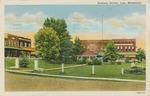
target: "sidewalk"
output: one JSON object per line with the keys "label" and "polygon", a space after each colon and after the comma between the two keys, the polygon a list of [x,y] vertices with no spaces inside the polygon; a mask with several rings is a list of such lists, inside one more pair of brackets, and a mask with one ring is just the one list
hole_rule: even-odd
{"label": "sidewalk", "polygon": [[46,74],[36,73],[24,72],[13,70],[4,70],[7,72],[17,73],[31,75],[40,76],[53,77],[67,78],[76,79],[80,79],[93,80],[100,80],[113,81],[117,81],[130,82],[144,82],[144,83],[147,81],[143,80],[138,80],[124,79],[110,78],[105,78],[91,77],[86,77],[74,76],[70,76],[58,75]]}

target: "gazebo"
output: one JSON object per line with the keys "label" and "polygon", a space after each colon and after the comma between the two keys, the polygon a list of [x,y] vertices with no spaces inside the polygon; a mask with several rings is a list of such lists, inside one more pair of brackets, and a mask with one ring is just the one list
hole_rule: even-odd
{"label": "gazebo", "polygon": [[96,57],[97,55],[91,51],[90,50],[86,50],[84,51],[79,55],[77,55],[77,61],[79,58],[88,57],[90,59],[92,57]]}

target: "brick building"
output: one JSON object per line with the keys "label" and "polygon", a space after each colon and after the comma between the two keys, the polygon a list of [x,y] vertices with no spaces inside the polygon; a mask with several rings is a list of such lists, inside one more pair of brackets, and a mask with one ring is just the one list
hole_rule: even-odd
{"label": "brick building", "polygon": [[96,54],[97,54],[105,49],[106,49],[106,47],[108,43],[109,42],[112,40],[81,40],[81,47],[82,45],[85,50],[89,50]]}
{"label": "brick building", "polygon": [[23,37],[10,34],[5,33],[5,37],[4,35],[5,41],[5,57],[19,57],[20,56],[20,52],[23,51],[24,51],[26,56],[30,57],[31,56],[31,52],[35,52],[34,48],[31,48],[31,39]]}
{"label": "brick building", "polygon": [[135,58],[136,56],[136,40],[134,39],[114,39],[110,40],[81,40],[81,46],[83,46],[85,50],[87,50],[91,51],[96,54],[101,53],[99,52],[104,52],[108,43],[108,42],[112,41],[116,47],[116,49],[120,55],[122,55],[124,57],[130,57]]}
{"label": "brick building", "polygon": [[135,52],[136,50],[136,40],[134,39],[113,39],[113,41],[116,47],[118,52]]}

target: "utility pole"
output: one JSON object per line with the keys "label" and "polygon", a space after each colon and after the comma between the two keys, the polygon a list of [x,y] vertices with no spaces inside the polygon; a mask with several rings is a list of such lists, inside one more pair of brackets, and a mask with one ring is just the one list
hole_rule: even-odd
{"label": "utility pole", "polygon": [[102,56],[101,59],[103,65],[103,51],[104,49],[103,42],[104,44],[103,39],[103,13],[102,16],[102,49],[101,52],[102,50],[101,54]]}

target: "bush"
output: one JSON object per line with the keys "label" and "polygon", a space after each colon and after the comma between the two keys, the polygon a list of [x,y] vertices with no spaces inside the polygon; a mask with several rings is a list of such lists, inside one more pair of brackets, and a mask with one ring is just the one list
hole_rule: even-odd
{"label": "bush", "polygon": [[87,59],[87,63],[88,65],[92,65],[93,63],[94,62],[90,59]]}
{"label": "bush", "polygon": [[25,51],[21,51],[21,54],[19,62],[19,66],[22,67],[27,67],[29,63],[29,62],[24,52]]}
{"label": "bush", "polygon": [[96,58],[93,59],[93,64],[96,65],[101,65],[102,64],[101,60],[100,60]]}
{"label": "bush", "polygon": [[126,63],[130,63],[129,59],[127,57],[125,60]]}
{"label": "bush", "polygon": [[117,65],[121,65],[122,63],[121,62],[117,62]]}
{"label": "bush", "polygon": [[20,67],[27,67],[29,63],[28,59],[26,58],[28,57],[21,57],[19,63]]}
{"label": "bush", "polygon": [[82,62],[82,64],[86,64],[86,59],[87,61],[86,57],[83,57]]}
{"label": "bush", "polygon": [[144,68],[138,67],[132,67],[131,69],[123,71],[125,72],[123,73],[130,74],[145,74],[145,72]]}
{"label": "bush", "polygon": [[80,58],[79,58],[77,62],[79,63],[77,64],[82,64],[82,60],[84,59]]}
{"label": "bush", "polygon": [[77,62],[79,64],[86,64],[86,57],[82,57],[84,58],[79,58]]}

